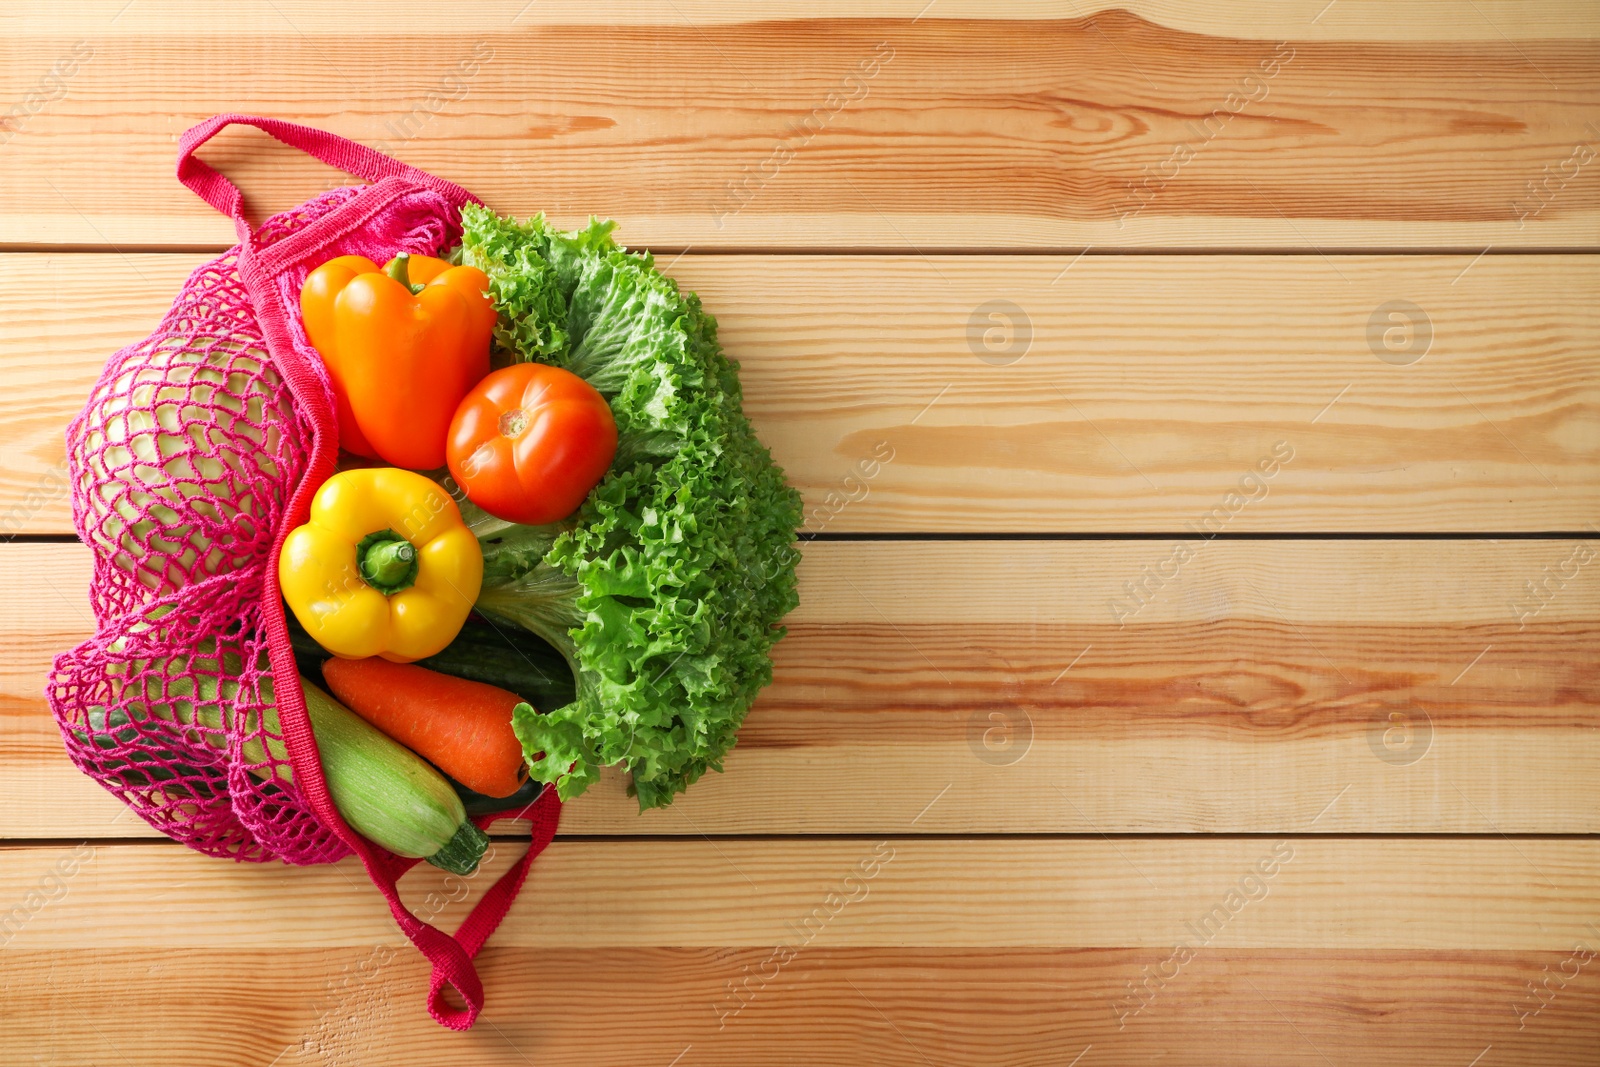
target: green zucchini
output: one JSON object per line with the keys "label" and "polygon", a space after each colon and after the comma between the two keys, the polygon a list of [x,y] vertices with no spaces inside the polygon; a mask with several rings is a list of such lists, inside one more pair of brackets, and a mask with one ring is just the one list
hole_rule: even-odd
{"label": "green zucchini", "polygon": [[307,710],[316,739],[330,795],[340,813],[353,829],[400,856],[427,858],[430,863],[458,874],[471,874],[487,848],[488,837],[467,818],[462,802],[444,777],[427,762],[362,719],[316,685],[301,678]]}
{"label": "green zucchini", "polygon": [[[487,847],[488,837],[468,819],[461,800],[446,779],[427,762],[356,715],[310,681],[300,679],[330,798],[350,828],[397,855],[422,859],[456,874],[472,874]],[[131,687],[127,695],[146,697],[126,702],[131,717],[155,717],[193,729],[193,739],[218,749],[224,748],[223,722],[231,722],[240,684],[227,676],[239,674],[240,655],[205,647],[198,656],[129,663],[127,676],[144,678],[143,687]],[[254,735],[241,746],[241,754],[258,778],[294,781],[281,735],[271,678],[263,676],[261,698],[265,705],[260,724],[252,711],[233,726],[251,735],[263,724],[266,736]]]}

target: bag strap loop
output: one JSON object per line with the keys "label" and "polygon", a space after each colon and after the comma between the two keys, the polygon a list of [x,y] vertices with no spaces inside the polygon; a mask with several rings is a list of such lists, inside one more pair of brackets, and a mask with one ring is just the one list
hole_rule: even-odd
{"label": "bag strap loop", "polygon": [[[452,953],[442,960],[435,958],[428,999],[429,1011],[439,1023],[453,1029],[466,1029],[472,1025],[483,1003],[482,985],[472,961],[508,912],[525,882],[533,860],[551,841],[559,819],[560,806],[553,787],[548,787],[531,808],[535,809],[529,846],[513,865],[495,883],[476,904],[451,939],[453,947],[465,952],[465,968],[461,968]],[[467,1005],[465,1009],[456,1009],[446,1003],[441,991],[446,983],[454,987]],[[483,828],[496,819],[520,817],[518,813],[505,813],[479,820]]]}
{"label": "bag strap loop", "polygon": [[[457,1031],[472,1027],[484,1002],[484,988],[472,960],[508,913],[525,881],[533,860],[551,843],[558,828],[562,807],[555,787],[547,786],[533,803],[520,809],[478,817],[474,821],[482,830],[501,820],[531,819],[529,848],[478,900],[453,937],[413,913],[399,895],[398,880],[422,860],[397,857],[350,830],[329,796],[299,685],[278,689],[279,715],[291,763],[308,805],[326,825],[332,826],[361,861],[371,882],[383,895],[399,928],[433,966],[427,1006],[438,1023]],[[275,673],[295,671],[292,649],[283,620],[275,577],[271,573],[263,612],[269,634],[269,656]],[[466,1007],[452,1008],[442,996],[446,983],[456,988]]]}
{"label": "bag strap loop", "polygon": [[[561,807],[553,787],[547,788],[535,802],[518,812],[503,812],[474,820],[482,829],[501,819],[531,818],[533,824],[528,847],[517,860],[480,898],[452,937],[411,913],[399,898],[397,884],[399,875],[419,861],[403,861],[390,877],[372,876],[374,882],[389,902],[393,915],[408,937],[433,965],[428,996],[429,1013],[441,1024],[456,1031],[471,1028],[484,1002],[484,988],[473,961],[482,947],[508,913],[528,875],[533,860],[551,842],[558,824]],[[466,1007],[456,1008],[447,1003],[442,990],[447,983],[457,991]]]}
{"label": "bag strap loop", "polygon": [[389,177],[399,177],[435,190],[456,206],[481,202],[466,189],[354,141],[315,128],[276,119],[238,114],[221,114],[189,128],[180,138],[177,171],[179,181],[219,212],[232,218],[241,241],[248,241],[252,230],[243,213],[241,191],[230,180],[195,155],[196,150],[229,125],[252,126],[332,167],[373,183]]}

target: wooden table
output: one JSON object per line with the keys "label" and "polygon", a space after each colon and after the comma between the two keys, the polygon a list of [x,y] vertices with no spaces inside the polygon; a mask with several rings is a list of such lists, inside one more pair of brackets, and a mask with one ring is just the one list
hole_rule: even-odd
{"label": "wooden table", "polygon": [[[277,0],[199,7],[112,0],[8,5],[0,19],[0,504],[0,777],[0,914],[0,1060],[6,1063],[824,1065],[1398,1064],[1445,1067],[1600,1063],[1600,529],[1600,6],[1578,0],[1446,0],[1397,6],[1348,0],[1125,1],[1120,9],[1018,0],[786,0],[756,9],[714,0],[338,4]],[[637,816],[614,776],[577,801],[482,962],[489,1006],[470,1034],[443,1031],[423,1011],[424,972],[355,868],[236,867],[166,843],[69,766],[40,692],[50,656],[86,635],[88,554],[71,536],[61,433],[108,353],[148,332],[190,268],[233,241],[229,225],[173,181],[174,140],[193,122],[228,109],[292,118],[364,140],[472,188],[502,212],[608,216],[713,309],[743,370],[749,414],[808,502],[800,608],[728,766],[668,810]],[[245,191],[256,219],[344,180],[253,133],[235,133],[205,150]],[[448,927],[462,912],[425,869],[407,892]]]}

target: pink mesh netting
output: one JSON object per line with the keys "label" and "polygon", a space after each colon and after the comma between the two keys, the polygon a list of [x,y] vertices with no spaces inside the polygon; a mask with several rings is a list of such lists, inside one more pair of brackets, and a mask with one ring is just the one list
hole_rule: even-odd
{"label": "pink mesh netting", "polygon": [[[277,587],[276,561],[285,534],[306,518],[310,497],[335,467],[337,427],[327,375],[300,322],[298,297],[309,270],[339,255],[361,255],[382,263],[400,252],[437,254],[459,238],[459,207],[474,198],[465,190],[342,138],[273,119],[224,114],[192,128],[180,142],[178,179],[235,222],[241,244],[196,270],[151,336],[112,355],[67,437],[75,529],[95,556],[89,596],[96,623],[93,637],[57,658],[46,692],[72,761],[158,830],[202,852],[245,860],[312,864],[357,853],[402,930],[434,964],[427,1003],[436,1020],[454,1029],[469,1029],[482,1005],[484,991],[471,961],[514,901],[535,855],[553,838],[561,808],[552,790],[520,813],[533,821],[531,848],[487,890],[454,937],[413,915],[400,900],[396,881],[417,861],[394,856],[356,835],[343,822],[329,795],[305,709]],[[332,190],[250,231],[237,187],[193,155],[211,136],[234,123],[251,125],[373,185]],[[460,991],[465,1008],[444,1002],[446,983]]]}
{"label": "pink mesh netting", "polygon": [[[314,816],[295,782],[278,716],[261,609],[265,577],[291,496],[307,474],[314,435],[269,351],[251,294],[239,275],[240,247],[196,269],[153,335],[114,354],[67,434],[75,527],[95,553],[90,599],[98,625],[94,637],[57,659],[50,695],[71,759],[160,831],[203,852],[248,860],[282,859],[295,864],[326,862],[347,854],[349,848]],[[270,296],[294,310],[295,343],[327,389],[325,376],[298,327],[298,292],[309,269],[336,255],[359,254],[383,261],[399,251],[434,253],[455,237],[448,204],[426,192],[399,197],[354,229],[336,228],[274,275]],[[254,237],[255,256],[357,198],[363,190],[341,187],[267,221]]]}

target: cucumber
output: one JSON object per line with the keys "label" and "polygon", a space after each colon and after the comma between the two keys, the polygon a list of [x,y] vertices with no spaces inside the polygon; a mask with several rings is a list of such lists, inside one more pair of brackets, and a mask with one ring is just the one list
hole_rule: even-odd
{"label": "cucumber", "polygon": [[[469,820],[459,797],[446,779],[427,762],[356,715],[310,681],[300,679],[331,800],[352,829],[397,855],[422,859],[456,874],[472,874],[487,847],[488,837]],[[208,647],[197,656],[130,663],[128,677],[143,676],[142,699],[127,701],[128,714],[134,719],[153,716],[188,728],[188,738],[218,749],[224,748],[223,723],[231,720],[239,685],[231,679],[219,683],[212,670],[237,675],[241,662],[237,653],[227,651],[219,657]],[[271,678],[262,680],[263,724],[269,737],[254,736],[240,747],[255,777],[293,783],[279,724]],[[259,727],[253,711],[232,725],[251,734]],[[140,697],[140,686],[125,690],[127,696]]]}
{"label": "cucumber", "polygon": [[178,754],[164,749],[149,749],[142,745],[139,731],[125,711],[96,705],[89,710],[84,728],[71,730],[80,743],[89,744],[111,754],[96,761],[99,769],[116,772],[121,783],[134,788],[158,787],[169,797],[209,800],[217,795],[216,774],[184,763]]}
{"label": "cucumber", "polygon": [[530,778],[509,796],[496,798],[475,792],[451,779],[451,783],[469,816],[480,816],[530,808],[540,797],[546,787],[545,783]]}
{"label": "cucumber", "polygon": [[[575,697],[575,683],[569,666],[561,654],[535,635],[519,627],[498,626],[472,615],[449,645],[438,654],[417,661],[417,665],[435,671],[489,684],[516,693],[537,708],[555,708],[571,703]],[[291,611],[285,615],[297,663],[302,674],[316,681],[322,664],[329,656],[303,628]]]}

